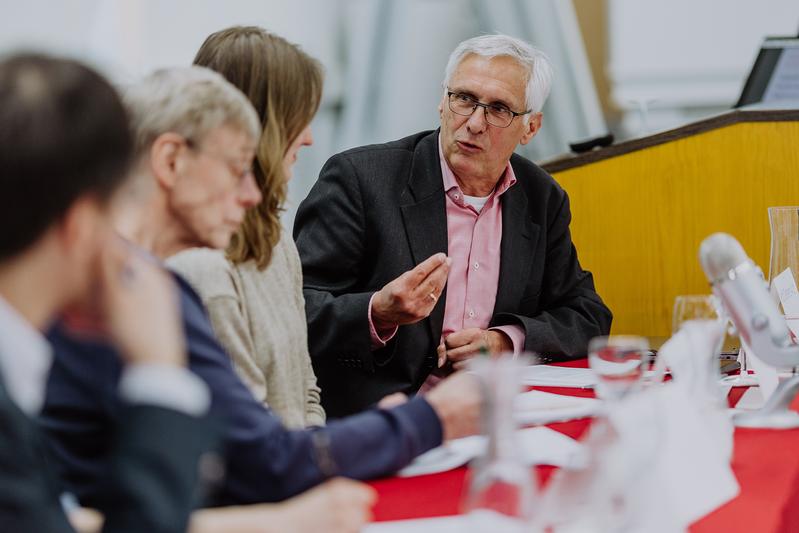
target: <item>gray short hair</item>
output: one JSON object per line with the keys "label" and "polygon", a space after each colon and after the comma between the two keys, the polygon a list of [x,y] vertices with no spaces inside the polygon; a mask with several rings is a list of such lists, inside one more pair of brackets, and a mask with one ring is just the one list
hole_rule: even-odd
{"label": "gray short hair", "polygon": [[136,141],[136,155],[141,156],[149,149],[158,136],[168,132],[173,132],[199,143],[210,131],[223,126],[234,127],[258,141],[261,134],[261,125],[256,112],[246,96],[219,74],[204,67],[193,66],[158,70],[124,91],[123,99],[128,108]]}
{"label": "gray short hair", "polygon": [[526,80],[526,108],[531,110],[535,113],[540,112],[549,93],[553,76],[553,71],[549,58],[541,51],[522,40],[502,34],[477,36],[461,42],[451,54],[446,66],[444,79],[445,91],[455,70],[466,56],[474,54],[489,58],[501,56],[507,56],[514,59],[527,69],[528,75]]}

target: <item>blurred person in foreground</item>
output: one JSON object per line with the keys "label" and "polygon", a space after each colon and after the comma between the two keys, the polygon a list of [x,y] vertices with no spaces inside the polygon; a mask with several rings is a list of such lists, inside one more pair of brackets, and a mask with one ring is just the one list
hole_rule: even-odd
{"label": "blurred person in foreground", "polygon": [[[217,439],[216,425],[206,416],[210,401],[208,387],[186,368],[186,350],[174,280],[152,258],[119,238],[112,228],[116,212],[126,204],[129,185],[125,178],[133,155],[133,139],[124,107],[112,87],[94,71],[74,61],[33,54],[20,54],[0,60],[0,221],[4,229],[0,236],[0,420],[0,531],[9,532],[185,532],[197,491],[199,459]],[[102,476],[103,514],[74,505],[51,463],[47,444],[32,420],[41,408],[53,352],[41,333],[60,312],[78,306],[95,331],[117,347],[125,362],[112,394],[119,403],[119,417]],[[213,531],[279,533],[287,531],[352,533],[368,519],[374,491],[348,480],[334,480],[285,503],[195,512],[189,521],[192,533]]]}
{"label": "blurred person in foreground", "polygon": [[90,299],[94,310],[123,359],[113,393],[120,401],[120,422],[112,428],[117,433],[103,474],[107,531],[184,531],[197,479],[197,461],[210,443],[212,425],[204,418],[209,406],[208,386],[185,369],[186,354],[177,305],[177,292],[169,275],[116,236],[109,226],[110,201],[126,175],[133,145],[125,110],[113,88],[98,74],[77,62],[32,54],[18,54],[0,61],[0,342],[0,530],[11,532],[53,532],[72,531],[61,502],[61,486],[57,476],[49,467],[47,447],[34,422],[44,399],[46,379],[53,351],[41,333],[63,309]]}
{"label": "blurred person in foreground", "polygon": [[[388,394],[431,390],[438,381],[485,348],[492,353],[535,351],[545,360],[561,360],[585,356],[589,338],[608,333],[612,316],[595,290],[591,274],[581,268],[569,231],[571,216],[567,194],[545,171],[513,151],[530,142],[541,128],[543,104],[549,92],[552,73],[547,57],[524,41],[503,35],[484,35],[464,41],[450,54],[439,110],[440,129],[421,132],[394,142],[351,149],[330,158],[297,214],[293,232],[302,263],[311,356],[328,416],[335,417],[357,412]],[[400,106],[415,105],[411,102],[396,102]]]}
{"label": "blurred person in foreground", "polygon": [[[387,409],[377,409],[319,428],[289,431],[271,410],[258,401],[237,375],[229,357],[218,342],[200,298],[185,280],[176,274],[190,369],[206,382],[211,392],[211,412],[224,422],[223,462],[215,471],[220,477],[217,490],[209,496],[210,505],[224,505],[280,501],[338,475],[362,480],[390,474],[443,441],[477,431],[481,396],[475,377],[461,373],[442,383],[433,394]],[[247,211],[262,200],[253,176],[252,163],[262,134],[258,117],[244,95],[215,72],[198,67],[159,71],[127,91],[125,98],[132,112],[137,142],[136,159],[129,193],[147,199],[116,220],[116,229],[131,242],[161,259],[194,246],[225,249]],[[113,346],[95,340],[80,330],[80,325],[64,320],[49,333],[56,353],[41,424],[46,428],[65,478],[82,503],[92,505],[102,500],[101,483],[120,410],[113,392],[122,366]]]}
{"label": "blurred person in foreground", "polygon": [[260,116],[263,132],[257,147],[253,174],[262,198],[260,203],[248,210],[241,225],[226,250],[199,248],[179,253],[168,260],[169,267],[184,276],[197,291],[209,313],[217,338],[233,361],[238,373],[259,401],[270,407],[288,427],[320,426],[325,424],[325,414],[320,402],[320,391],[310,362],[299,256],[290,234],[284,234],[280,221],[288,183],[299,149],[312,143],[310,123],[321,102],[323,80],[321,66],[297,46],[258,27],[232,27],[210,35],[197,53],[193,64],[216,70],[246,95]]}

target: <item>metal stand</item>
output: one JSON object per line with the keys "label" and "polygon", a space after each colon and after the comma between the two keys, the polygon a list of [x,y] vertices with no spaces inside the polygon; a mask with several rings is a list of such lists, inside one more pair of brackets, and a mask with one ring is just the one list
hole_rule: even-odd
{"label": "metal stand", "polygon": [[788,409],[799,389],[799,376],[795,376],[781,383],[763,407],[754,412],[736,413],[733,418],[735,427],[782,429],[799,428],[799,413]]}

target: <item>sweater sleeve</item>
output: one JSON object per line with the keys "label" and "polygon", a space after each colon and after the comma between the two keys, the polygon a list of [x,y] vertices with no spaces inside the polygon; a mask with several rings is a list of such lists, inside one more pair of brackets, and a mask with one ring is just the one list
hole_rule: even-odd
{"label": "sweater sleeve", "polygon": [[[306,393],[305,426],[324,426],[326,421],[326,414],[321,404],[321,390],[318,385],[316,376],[312,366],[308,349],[307,335],[303,335],[302,342],[303,342],[302,351],[304,359],[303,365],[304,369]],[[303,291],[302,269],[296,246],[290,235],[284,234],[279,245],[285,247],[285,254],[289,265],[296,308],[300,310],[300,316],[305,318],[305,302]],[[307,332],[307,326],[303,323],[303,330]]]}
{"label": "sweater sleeve", "polygon": [[233,278],[234,273],[224,254],[216,250],[194,249],[173,256],[167,260],[168,266],[185,278],[200,296],[210,318],[215,335],[234,365],[235,371],[248,387],[259,402],[266,403],[268,390],[266,377],[255,361],[255,347],[248,320]]}

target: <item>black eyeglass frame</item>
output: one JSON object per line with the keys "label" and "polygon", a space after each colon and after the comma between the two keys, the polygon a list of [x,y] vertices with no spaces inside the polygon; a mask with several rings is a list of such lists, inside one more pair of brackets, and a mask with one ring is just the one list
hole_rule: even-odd
{"label": "black eyeglass frame", "polygon": [[[465,93],[462,92],[452,91],[447,87],[448,108],[454,113],[460,116],[472,116],[478,107],[483,108],[484,116],[487,123],[493,126],[501,128],[508,128],[516,117],[532,113],[532,108],[523,112],[516,112],[509,108],[505,107],[512,115],[507,125],[502,126],[493,123],[489,121],[488,110],[489,107],[497,107],[497,104],[486,104]],[[471,101],[473,105],[471,112],[466,114],[456,111],[452,106],[452,95],[464,97]]]}

